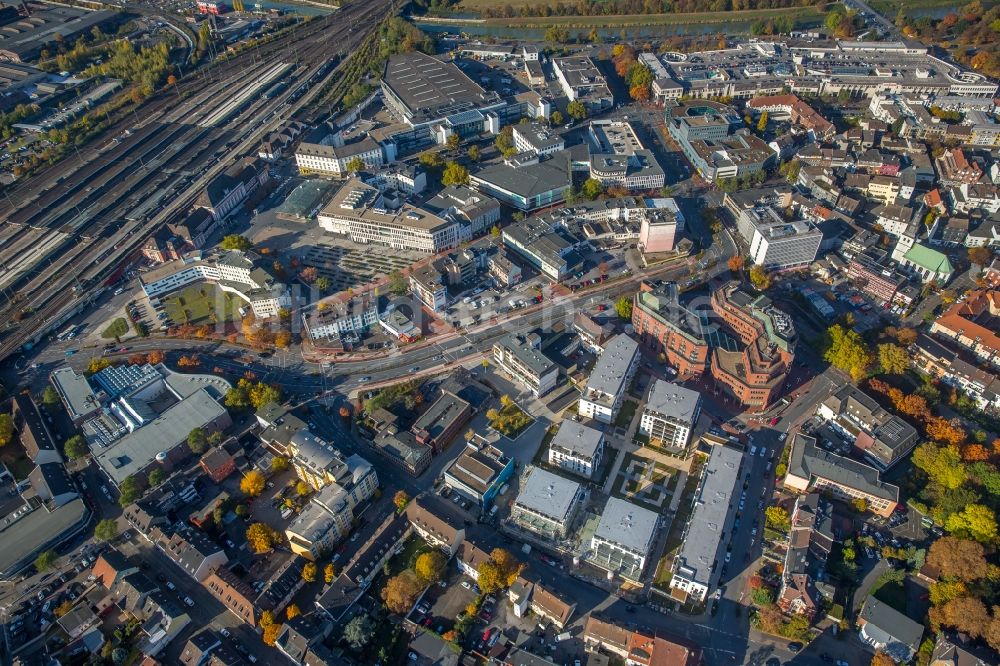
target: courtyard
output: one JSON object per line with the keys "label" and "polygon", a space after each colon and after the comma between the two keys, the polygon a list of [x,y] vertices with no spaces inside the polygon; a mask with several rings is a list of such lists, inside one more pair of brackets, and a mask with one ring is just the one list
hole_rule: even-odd
{"label": "courtyard", "polygon": [[676,484],[679,477],[679,470],[653,460],[629,453],[625,457],[613,486],[612,494],[650,509],[661,513],[668,505],[676,489]]}

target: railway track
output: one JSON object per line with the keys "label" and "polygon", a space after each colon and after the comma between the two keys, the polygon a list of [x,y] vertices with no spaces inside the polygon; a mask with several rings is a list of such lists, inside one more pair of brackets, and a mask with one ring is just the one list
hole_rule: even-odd
{"label": "railway track", "polygon": [[[85,169],[56,169],[49,185],[26,203],[0,212],[0,218],[17,231],[0,235],[0,287],[9,299],[2,309],[10,322],[16,313],[23,314],[20,325],[4,333],[0,345],[0,358],[5,358],[46,329],[78,298],[74,288],[83,291],[95,287],[172,215],[187,209],[205,181],[233,163],[232,147],[252,148],[264,132],[312,99],[308,94],[293,105],[286,104],[290,95],[334,55],[331,42],[346,50],[363,38],[366,30],[350,31],[351,26],[375,26],[389,4],[381,0],[351,5],[353,12],[335,15],[340,19],[334,27],[329,17],[308,23],[296,36],[300,41],[294,46],[276,41],[243,54],[216,70],[217,82],[191,74],[172,91],[151,102],[142,122],[129,128],[130,136],[110,140],[98,149],[92,149]],[[301,64],[288,75],[296,82],[274,100],[248,98],[233,106],[232,97],[259,77],[260,68],[275,68],[290,51]],[[237,131],[220,126],[236,112],[249,121]],[[22,258],[10,256],[12,251],[28,242],[36,250]],[[11,288],[18,288],[19,298],[11,298]],[[274,111],[287,111],[269,122]],[[245,68],[251,59],[255,68]]]}

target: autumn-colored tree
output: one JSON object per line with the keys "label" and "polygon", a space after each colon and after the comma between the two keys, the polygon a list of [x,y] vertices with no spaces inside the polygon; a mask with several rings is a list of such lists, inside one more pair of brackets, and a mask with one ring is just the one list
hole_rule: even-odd
{"label": "autumn-colored tree", "polygon": [[478,572],[479,576],[478,583],[483,593],[488,594],[507,588],[514,582],[526,566],[513,557],[509,552],[502,548],[495,548],[490,554],[490,558],[479,566]]}
{"label": "autumn-colored tree", "polygon": [[[955,447],[962,443],[966,438],[966,433],[958,419],[954,419],[950,421],[939,417],[931,417],[925,424],[926,433],[928,437],[936,441]],[[906,399],[920,396],[910,395]],[[910,414],[914,416],[919,416],[916,414]]]}
{"label": "autumn-colored tree", "polygon": [[286,608],[286,616],[287,620],[291,620],[297,616],[301,615],[301,611],[297,605],[293,603],[294,604],[289,604]]}
{"label": "autumn-colored tree", "polygon": [[310,485],[304,481],[301,480],[296,483],[295,487],[296,493],[300,496],[305,496],[309,495],[313,491]]}
{"label": "autumn-colored tree", "polygon": [[936,631],[943,627],[949,627],[954,628],[969,635],[973,638],[980,638],[987,629],[991,619],[985,605],[978,599],[966,596],[953,599],[940,606],[935,606],[930,609],[928,615],[932,628]]}
{"label": "autumn-colored tree", "polygon": [[280,542],[280,535],[271,527],[263,523],[253,523],[248,528],[246,532],[246,537],[249,544],[254,553],[259,554],[270,551],[276,544]]}
{"label": "autumn-colored tree", "polygon": [[402,512],[410,501],[409,495],[403,490],[398,490],[393,497],[393,501],[398,513],[402,513]]}
{"label": "autumn-colored tree", "polygon": [[421,584],[416,574],[409,570],[405,570],[399,574],[388,580],[381,593],[381,597],[390,611],[401,614],[408,612],[412,607],[422,588]]}
{"label": "autumn-colored tree", "polygon": [[790,529],[790,518],[787,510],[779,506],[768,506],[765,510],[765,522],[768,528],[787,533]]}
{"label": "autumn-colored tree", "polygon": [[931,584],[929,592],[929,596],[932,604],[936,606],[940,606],[947,603],[952,600],[963,596],[967,596],[968,592],[967,586],[963,581],[957,580],[942,580]]}
{"label": "autumn-colored tree", "polygon": [[178,367],[188,369],[200,367],[200,361],[197,355],[182,355],[178,360]]}
{"label": "autumn-colored tree", "polygon": [[155,350],[147,353],[147,363],[154,365],[159,364],[164,362],[166,357],[164,352],[159,350]]}
{"label": "autumn-colored tree", "polygon": [[428,585],[434,584],[442,580],[444,575],[447,564],[447,560],[440,551],[435,549],[431,551],[423,553],[417,557],[414,567],[414,571],[421,580],[423,582]]}
{"label": "autumn-colored tree", "polygon": [[351,415],[351,408],[347,405],[342,405],[339,409],[338,413],[341,418],[346,421],[350,419]]}
{"label": "autumn-colored tree", "polygon": [[751,282],[755,288],[762,291],[766,290],[771,287],[772,280],[770,274],[761,266],[755,265],[750,268],[749,277]]}
{"label": "autumn-colored tree", "polygon": [[257,497],[263,492],[266,482],[264,475],[259,470],[251,470],[243,476],[240,482],[240,488],[242,492],[251,497]]}
{"label": "autumn-colored tree", "polygon": [[903,374],[909,366],[909,357],[906,349],[898,345],[889,343],[878,345],[878,357],[882,372],[889,374]]}
{"label": "autumn-colored tree", "polygon": [[848,373],[855,382],[860,381],[867,373],[872,361],[872,357],[869,347],[857,332],[850,328],[845,328],[838,324],[828,328],[824,354],[824,358],[838,368]]}
{"label": "autumn-colored tree", "polygon": [[961,453],[962,459],[966,462],[972,462],[985,461],[990,458],[990,452],[986,447],[981,444],[975,443],[965,445],[961,449]]}
{"label": "autumn-colored tree", "polygon": [[446,631],[442,636],[442,639],[449,642],[455,642],[458,636],[454,629]]}
{"label": "autumn-colored tree", "polygon": [[312,562],[307,562],[303,567],[301,575],[303,580],[308,583],[312,583],[316,581],[318,572],[318,568],[316,564]]}
{"label": "autumn-colored tree", "polygon": [[73,603],[71,600],[67,599],[60,604],[54,609],[53,613],[57,618],[62,617],[71,611],[73,607]]}
{"label": "autumn-colored tree", "polygon": [[976,247],[969,250],[967,255],[970,262],[979,266],[985,266],[991,262],[993,258],[993,254],[987,247]]}
{"label": "autumn-colored tree", "polygon": [[756,617],[759,629],[764,632],[768,633],[777,634],[782,626],[784,619],[780,610],[773,604],[768,604],[758,608]]}
{"label": "autumn-colored tree", "polygon": [[877,651],[871,661],[871,666],[896,666],[896,660],[881,651]]}
{"label": "autumn-colored tree", "polygon": [[290,331],[282,329],[275,334],[274,341],[275,346],[280,349],[288,349],[292,343],[293,337]]}
{"label": "autumn-colored tree", "polygon": [[273,647],[282,627],[281,623],[276,623],[274,615],[272,611],[267,610],[262,613],[259,623],[263,630],[262,640],[265,644]]}
{"label": "autumn-colored tree", "polygon": [[310,266],[305,268],[301,271],[299,276],[302,281],[310,284],[314,282],[318,277],[318,270],[314,267]]}
{"label": "autumn-colored tree", "polygon": [[336,569],[334,563],[327,563],[324,568],[324,582],[328,584],[332,583],[336,576]]}
{"label": "autumn-colored tree", "polygon": [[739,272],[742,268],[744,264],[744,260],[738,255],[734,255],[728,260],[727,265],[731,272],[735,273]]}

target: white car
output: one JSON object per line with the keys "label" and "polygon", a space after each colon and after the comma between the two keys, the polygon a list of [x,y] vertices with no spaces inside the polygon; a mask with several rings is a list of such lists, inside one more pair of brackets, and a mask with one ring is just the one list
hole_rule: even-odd
{"label": "white car", "polygon": [[227,628],[223,627],[220,631],[221,635],[227,638],[231,636],[231,633]]}
{"label": "white car", "polygon": [[729,563],[731,559],[731,552],[727,552],[724,560],[727,563]]}
{"label": "white car", "polygon": [[462,587],[468,590],[468,589],[472,588],[471,587],[470,583],[466,581],[462,581],[461,584]]}

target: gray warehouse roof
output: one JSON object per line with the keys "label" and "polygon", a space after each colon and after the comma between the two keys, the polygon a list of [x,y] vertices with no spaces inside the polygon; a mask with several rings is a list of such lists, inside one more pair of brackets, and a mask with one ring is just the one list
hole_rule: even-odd
{"label": "gray warehouse roof", "polygon": [[486,91],[467,76],[453,63],[444,62],[422,52],[413,52],[391,56],[384,67],[383,84],[390,89],[409,110],[411,114],[419,116],[431,115],[437,109],[464,103],[473,104],[483,102]]}
{"label": "gray warehouse roof", "polygon": [[584,458],[593,458],[604,435],[601,431],[572,420],[564,420],[560,425],[556,434],[549,444],[552,449],[560,449]]}
{"label": "gray warehouse roof", "polygon": [[651,387],[646,409],[686,423],[691,423],[696,409],[701,398],[700,393],[673,383],[661,380],[656,380]]}
{"label": "gray warehouse roof", "polygon": [[711,575],[711,568],[717,557],[733,501],[733,496],[738,483],[743,452],[723,446],[714,446],[707,463],[683,544],[677,558],[676,568],[687,578],[709,587]]}
{"label": "gray warehouse roof", "polygon": [[594,535],[611,543],[620,545],[635,552],[646,553],[653,538],[657,523],[658,517],[656,513],[648,509],[640,507],[622,499],[612,497],[608,499],[597,528]]}
{"label": "gray warehouse roof", "polygon": [[580,484],[535,466],[531,471],[515,501],[516,505],[558,521],[562,520],[569,514],[577,496],[580,490]]}
{"label": "gray warehouse roof", "polygon": [[226,410],[203,388],[166,410],[153,421],[129,434],[94,456],[97,462],[116,485],[121,483],[125,478],[149,465],[160,451],[168,451],[184,441],[194,428],[203,426],[226,414]]}
{"label": "gray warehouse roof", "polygon": [[52,372],[50,376],[52,383],[62,398],[71,418],[75,420],[84,417],[100,408],[100,401],[85,376],[68,367],[63,367]]}

